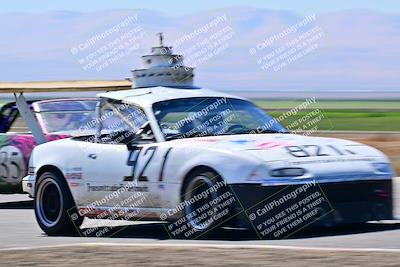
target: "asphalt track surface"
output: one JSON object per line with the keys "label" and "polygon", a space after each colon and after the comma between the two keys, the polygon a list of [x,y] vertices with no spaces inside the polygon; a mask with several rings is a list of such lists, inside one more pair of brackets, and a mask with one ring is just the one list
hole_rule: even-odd
{"label": "asphalt track surface", "polygon": [[83,226],[101,226],[114,224],[112,237],[98,237],[90,234],[86,237],[73,236],[61,237],[50,237],[45,235],[38,226],[31,208],[32,203],[26,195],[0,195],[0,249],[46,247],[93,243],[104,244],[173,245],[186,246],[206,245],[229,246],[273,246],[323,248],[358,249],[395,249],[400,251],[400,179],[396,180],[394,193],[396,197],[395,210],[395,215],[399,220],[376,222],[361,225],[330,228],[310,228],[283,240],[261,240],[252,231],[224,229],[202,238],[194,240],[188,239],[171,239],[166,232],[163,224],[158,222],[133,222],[115,221],[106,222],[97,220],[86,220]]}

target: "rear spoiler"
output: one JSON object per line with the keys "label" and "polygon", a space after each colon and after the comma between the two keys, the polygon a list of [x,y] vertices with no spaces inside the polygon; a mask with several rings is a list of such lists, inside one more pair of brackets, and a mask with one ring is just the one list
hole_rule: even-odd
{"label": "rear spoiler", "polygon": [[47,142],[47,140],[40,126],[32,112],[23,94],[24,93],[33,93],[56,92],[77,92],[100,91],[114,91],[132,89],[132,82],[129,80],[82,80],[80,81],[56,81],[34,82],[0,82],[0,93],[13,93],[15,97],[17,107],[20,113],[30,130],[37,144],[41,144]]}
{"label": "rear spoiler", "polygon": [[79,81],[56,81],[34,82],[0,82],[0,93],[32,93],[55,92],[72,92],[105,91],[113,91],[131,89],[132,87],[132,82],[128,80],[83,80]]}

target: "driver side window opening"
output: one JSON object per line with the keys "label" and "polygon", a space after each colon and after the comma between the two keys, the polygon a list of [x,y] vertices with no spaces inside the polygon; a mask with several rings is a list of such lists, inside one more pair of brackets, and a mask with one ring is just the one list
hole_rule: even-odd
{"label": "driver side window opening", "polygon": [[135,142],[144,143],[154,142],[155,140],[153,133],[148,122],[148,120],[143,110],[136,105],[113,101],[105,100],[101,103],[99,122],[100,129],[98,142],[106,144],[127,144]]}

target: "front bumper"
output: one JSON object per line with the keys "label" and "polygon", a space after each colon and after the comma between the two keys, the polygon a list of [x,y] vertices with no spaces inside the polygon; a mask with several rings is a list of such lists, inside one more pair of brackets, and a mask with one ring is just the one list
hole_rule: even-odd
{"label": "front bumper", "polygon": [[22,181],[22,191],[29,194],[32,198],[34,195],[35,181],[35,177],[30,175],[26,176],[25,176]]}
{"label": "front bumper", "polygon": [[[238,200],[233,211],[237,213],[235,225],[242,227],[255,227],[261,223],[265,226],[276,224],[279,221],[285,220],[289,224],[295,220],[302,221],[302,225],[317,224],[321,224],[327,226],[344,223],[359,223],[377,220],[388,220],[393,219],[393,209],[392,180],[372,180],[344,182],[324,183],[311,185],[308,187],[305,185],[293,185],[265,186],[254,184],[239,184],[229,185]],[[264,223],[268,218],[271,223],[269,224]],[[287,220],[290,216],[293,220]],[[286,224],[280,223],[282,227]]]}

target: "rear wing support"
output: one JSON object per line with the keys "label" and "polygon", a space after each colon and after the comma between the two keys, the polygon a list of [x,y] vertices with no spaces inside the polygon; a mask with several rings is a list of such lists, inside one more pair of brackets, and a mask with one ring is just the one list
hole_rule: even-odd
{"label": "rear wing support", "polygon": [[31,110],[23,94],[24,93],[36,93],[59,92],[70,92],[109,91],[127,90],[132,88],[132,82],[128,80],[92,80],[80,81],[74,80],[76,81],[58,81],[36,82],[0,82],[0,93],[13,93],[16,101],[16,104],[21,115],[25,121],[38,145],[47,142],[47,140],[39,124]]}
{"label": "rear wing support", "polygon": [[34,138],[37,145],[42,144],[47,142],[47,140],[38,122],[32,112],[23,94],[21,93],[17,96],[16,92],[15,94],[14,92],[15,101],[16,99],[16,104],[20,113],[20,114],[31,131],[32,135]]}

